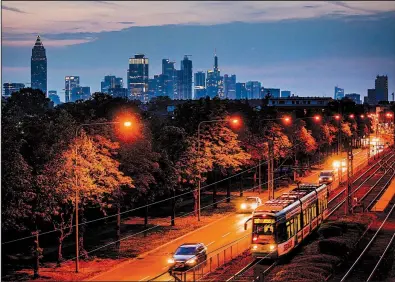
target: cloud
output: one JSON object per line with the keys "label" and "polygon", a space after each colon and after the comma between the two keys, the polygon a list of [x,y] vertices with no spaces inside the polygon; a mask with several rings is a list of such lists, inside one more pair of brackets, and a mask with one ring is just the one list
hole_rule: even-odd
{"label": "cloud", "polygon": [[[45,47],[61,47],[79,44],[87,43],[96,40],[96,38],[76,39],[64,39],[54,40],[42,38],[42,41]],[[31,39],[29,40],[4,40],[2,44],[4,46],[22,47],[25,46],[32,46],[32,41]]]}
{"label": "cloud", "polygon": [[2,4],[2,9],[9,11],[10,11],[18,13],[26,14],[27,13],[21,10],[16,8],[10,7],[3,5]]}
{"label": "cloud", "polygon": [[[373,15],[383,12],[395,11],[395,3],[390,1],[378,2],[374,1],[334,2],[316,2],[312,1],[300,2],[293,1],[281,2],[274,1],[254,2],[242,1],[238,2],[228,1],[171,1],[161,2],[125,1],[121,2],[97,1],[16,1],[7,3],[7,8],[3,8],[3,29],[15,33],[38,33],[42,34],[63,33],[72,33],[76,31],[96,33],[110,31],[117,31],[134,26],[157,26],[175,24],[191,24],[210,25],[236,22],[263,22],[278,21],[290,19],[305,19],[321,17],[334,14],[341,14],[345,16],[366,15]],[[22,16],[14,11],[21,11],[22,8],[30,13]],[[129,20],[133,14],[133,21]]]}

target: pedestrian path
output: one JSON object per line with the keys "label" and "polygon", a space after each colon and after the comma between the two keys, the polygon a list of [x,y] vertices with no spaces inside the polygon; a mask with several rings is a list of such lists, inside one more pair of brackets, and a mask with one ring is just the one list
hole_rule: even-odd
{"label": "pedestrian path", "polygon": [[380,212],[384,211],[394,196],[395,194],[395,178],[394,178],[384,193],[374,206],[371,211],[375,211]]}

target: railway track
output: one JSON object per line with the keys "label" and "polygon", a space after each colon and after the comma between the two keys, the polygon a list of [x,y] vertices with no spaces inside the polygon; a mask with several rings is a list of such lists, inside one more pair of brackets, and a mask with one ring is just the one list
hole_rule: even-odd
{"label": "railway track", "polygon": [[[371,207],[385,189],[394,174],[389,174],[389,170],[395,172],[395,170],[392,166],[394,165],[395,155],[390,153],[377,161],[366,170],[354,179],[352,181],[353,187],[351,197],[356,197],[362,201],[367,202],[366,208]],[[250,256],[239,260],[232,261],[230,264],[219,271],[215,271],[205,276],[202,280],[207,281],[258,281],[259,276],[254,273],[254,268],[260,268],[256,272],[264,276],[268,274],[273,269],[276,264],[276,262],[269,264],[261,259],[255,259]],[[333,215],[338,212],[345,202],[345,188],[339,188],[333,191],[336,194],[332,196],[327,205],[333,206],[330,215]],[[244,262],[244,267],[239,266]]]}
{"label": "railway track", "polygon": [[336,275],[330,281],[382,281],[385,279],[385,275],[388,270],[384,269],[389,266],[384,263],[391,254],[391,250],[393,246],[395,235],[394,231],[395,229],[395,199],[393,199],[383,214],[379,214],[379,219],[372,228],[375,232],[371,238],[368,238],[368,241],[365,247],[356,259],[351,261]]}

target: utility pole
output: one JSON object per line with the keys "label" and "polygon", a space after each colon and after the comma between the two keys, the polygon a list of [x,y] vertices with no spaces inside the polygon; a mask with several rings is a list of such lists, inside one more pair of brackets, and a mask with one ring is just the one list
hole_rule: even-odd
{"label": "utility pole", "polygon": [[352,175],[353,157],[352,150],[352,139],[348,137],[348,141],[347,160],[347,186],[345,192],[346,190],[345,210],[345,215],[349,215],[352,209],[351,195],[352,187],[352,183],[351,179]]}
{"label": "utility pole", "polygon": [[261,171],[261,159],[259,159],[259,163],[258,174],[258,192],[260,195],[261,191],[261,187],[262,189],[261,185],[261,181],[262,177],[260,176],[262,176]]}
{"label": "utility pole", "polygon": [[341,126],[342,120],[342,112],[340,104],[340,100],[339,102],[339,115],[340,113],[339,121],[338,138],[339,139],[338,142],[338,155],[341,155],[342,151],[342,136],[341,132],[342,130]]}
{"label": "utility pole", "polygon": [[274,148],[273,139],[269,139],[268,144],[269,149],[268,156],[269,154],[268,167],[268,186],[269,200],[274,199],[274,181],[273,177],[274,173]]}

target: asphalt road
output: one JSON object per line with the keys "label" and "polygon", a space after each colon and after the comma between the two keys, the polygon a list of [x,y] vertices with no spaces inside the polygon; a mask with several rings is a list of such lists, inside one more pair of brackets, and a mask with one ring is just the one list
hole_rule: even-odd
{"label": "asphalt road", "polygon": [[[249,232],[244,230],[244,222],[249,218],[250,214],[232,214],[208,226],[204,227],[173,242],[160,248],[156,251],[141,258],[131,260],[95,277],[89,280],[98,281],[146,281],[155,277],[164,272],[168,269],[168,265],[167,260],[180,244],[187,243],[201,242],[208,246],[209,253],[239,239]],[[354,163],[359,164],[366,161],[367,155],[366,150],[354,150]],[[319,170],[304,178],[300,179],[303,183],[318,183]],[[322,169],[332,169],[332,161],[338,158],[335,156],[327,159]],[[169,281],[172,277],[166,273],[155,281]],[[290,188],[276,190],[276,197],[282,193]],[[267,200],[267,194],[265,193],[260,195],[263,202]],[[341,155],[344,159],[345,154]]]}

